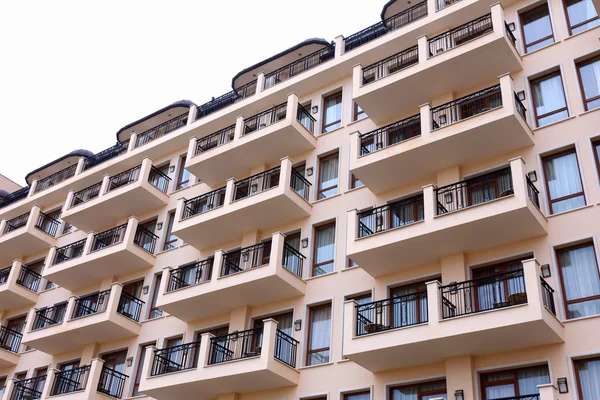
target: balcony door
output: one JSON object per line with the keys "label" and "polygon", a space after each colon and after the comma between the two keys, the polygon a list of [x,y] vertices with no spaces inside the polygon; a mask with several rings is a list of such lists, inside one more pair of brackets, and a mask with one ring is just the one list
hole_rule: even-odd
{"label": "balcony door", "polygon": [[[118,308],[120,313],[131,318],[141,315],[141,303],[135,301],[134,300],[126,296],[119,301],[122,305]],[[130,296],[136,299],[140,299],[141,297],[144,280],[141,280],[129,283],[123,286],[122,293]]]}
{"label": "balcony door", "polygon": [[494,372],[481,375],[481,380],[482,400],[488,400],[507,399],[515,397],[518,398],[525,398],[528,396],[535,396],[539,394],[538,385],[549,384],[550,382],[549,370],[547,365]]}
{"label": "balcony door", "polygon": [[[227,341],[227,336],[229,332],[229,326],[227,325],[222,327],[213,329],[206,331],[197,332],[195,340],[197,342],[201,342],[201,338],[202,334],[209,333],[213,335],[217,338],[216,343],[219,344],[225,348]],[[220,351],[216,351],[211,353],[212,357],[211,361],[215,361],[215,363],[219,363],[226,360],[225,352]],[[198,359],[199,353],[197,350],[194,355],[194,365],[198,366]],[[199,346],[197,348],[199,351]]]}
{"label": "balcony door", "polygon": [[112,394],[120,393],[123,385],[124,385],[124,377],[120,374],[124,374],[127,355],[127,350],[112,352],[114,353],[105,354],[101,357],[104,361],[103,367],[117,372],[117,374],[111,373],[107,373],[103,374],[100,383],[105,391],[107,391]]}
{"label": "balcony door", "polygon": [[466,181],[466,185],[468,202],[468,206],[472,206],[490,201],[495,199],[513,194],[512,179],[510,170],[508,167],[507,169],[476,177]]}
{"label": "balcony door", "polygon": [[[284,251],[284,257],[283,264],[288,270],[292,272],[298,276],[301,276],[301,259],[297,255],[290,251]],[[299,254],[300,250],[301,235],[299,231],[298,233],[285,236],[285,244],[295,250],[296,250]]]}
{"label": "balcony door", "polygon": [[[139,245],[149,252],[154,253],[155,242],[153,238],[149,235],[141,234],[140,238],[140,243]],[[139,226],[153,234],[155,233],[157,223],[157,219],[155,218],[145,222],[138,225]]]}
{"label": "balcony door", "polygon": [[[22,334],[26,323],[26,315],[17,317],[7,320],[5,324],[5,327],[11,330]],[[10,351],[16,350],[20,353],[22,350],[22,345],[17,350],[17,341],[21,339],[10,334],[0,338],[0,347]]]}
{"label": "balcony door", "polygon": [[476,294],[473,299],[474,303],[474,312],[479,312],[523,303],[527,301],[525,289],[523,273],[522,261],[530,257],[524,257],[518,259],[482,268],[479,268],[472,271],[473,278],[473,285]]}
{"label": "balcony door", "polygon": [[[290,337],[293,337],[293,311],[288,312],[264,318],[271,318],[278,322],[277,330]],[[280,340],[277,345],[278,353],[284,362],[291,363],[293,351],[291,341]],[[261,331],[256,333],[252,350],[257,351],[258,348],[262,346],[263,342],[263,333],[262,329],[264,326],[263,318],[254,319],[254,329],[261,329]]]}
{"label": "balcony door", "polygon": [[392,305],[390,309],[390,327],[395,328],[412,325],[428,321],[427,306],[427,297],[416,294],[426,292],[427,288],[425,282],[420,282],[401,286],[390,289],[390,296],[392,299]]}

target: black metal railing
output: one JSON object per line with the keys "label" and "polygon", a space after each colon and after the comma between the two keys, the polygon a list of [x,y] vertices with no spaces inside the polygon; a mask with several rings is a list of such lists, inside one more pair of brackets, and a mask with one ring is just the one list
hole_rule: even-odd
{"label": "black metal railing", "polygon": [[40,274],[33,271],[25,266],[21,266],[21,269],[17,278],[16,283],[21,286],[33,292],[37,292],[39,288],[40,282],[42,278]]}
{"label": "black metal railing", "polygon": [[428,322],[428,300],[426,291],[420,291],[356,306],[357,319],[356,320],[356,335],[361,336],[369,334]]}
{"label": "black metal railing", "polygon": [[21,228],[25,226],[26,225],[29,218],[30,212],[26,212],[28,213],[23,214],[11,219],[6,221],[5,227],[3,232],[2,233],[2,234],[6,234],[12,232]]}
{"label": "black metal railing", "polygon": [[45,374],[40,376],[34,377],[27,379],[20,380],[15,382],[11,395],[10,400],[31,400],[40,399],[42,395],[43,390],[47,377]]}
{"label": "black metal railing", "polygon": [[540,277],[540,282],[542,290],[542,298],[543,304],[552,314],[556,316],[556,311],[554,297],[554,290],[547,282],[543,277]]}
{"label": "black metal railing", "polygon": [[477,115],[487,111],[502,107],[502,95],[499,83],[498,84],[452,101],[433,108],[431,110],[433,130],[439,129],[446,126]]}
{"label": "black metal railing", "polygon": [[210,281],[212,276],[212,270],[214,262],[214,258],[210,258],[189,264],[183,265],[170,271],[169,281],[167,287],[167,292],[171,292],[186,287],[191,286]]}
{"label": "black metal railing", "polygon": [[85,160],[83,170],[87,170],[95,166],[103,163],[111,159],[115,158],[124,153],[128,150],[128,141],[124,142],[118,142],[113,146],[98,153],[90,157]]}
{"label": "black metal railing", "polygon": [[37,330],[60,324],[63,322],[67,307],[67,303],[54,304],[54,306],[42,308],[43,309],[36,310],[35,316],[32,328],[32,330]]}
{"label": "black metal railing", "polygon": [[487,202],[514,194],[511,169],[508,167],[503,169],[463,181],[435,189],[435,196],[437,200],[437,215],[441,215],[450,212],[459,210]]}
{"label": "black metal railing", "polygon": [[272,243],[271,240],[229,252],[223,254],[223,259],[220,274],[221,277],[227,276],[232,274],[249,270],[269,263],[271,253]]}
{"label": "black metal railing", "polygon": [[107,189],[107,193],[108,192],[138,181],[141,169],[141,165],[139,165],[134,167],[110,177]]}
{"label": "black metal railing", "polygon": [[389,75],[416,64],[419,62],[418,57],[418,47],[416,46],[411,47],[389,57],[363,68],[363,85],[379,80]]}
{"label": "black metal railing", "polygon": [[335,56],[335,43],[331,43],[323,48],[299,59],[272,72],[265,75],[264,89],[267,89],[302,73],[326,62],[333,59]]}
{"label": "black metal railing", "polygon": [[296,170],[292,169],[291,174],[290,183],[290,187],[297,193],[307,201],[311,200],[310,199],[310,190],[312,185],[305,177]]}
{"label": "black metal railing", "polygon": [[186,125],[188,120],[188,111],[163,123],[142,133],[137,135],[135,146],[137,148],[149,143],[165,135]]}
{"label": "black metal railing", "polygon": [[511,42],[514,47],[516,48],[516,44],[517,40],[515,36],[510,29],[509,25],[508,25],[505,20],[505,31]]}
{"label": "black metal railing", "polygon": [[300,104],[298,104],[298,108],[297,117],[298,122],[307,129],[310,133],[314,134],[314,128],[316,121],[316,119]]}
{"label": "black metal railing", "polygon": [[139,322],[143,305],[145,304],[143,301],[128,293],[122,292],[118,303],[117,312],[122,315],[134,321]]}
{"label": "black metal railing", "polygon": [[27,197],[29,193],[31,187],[27,186],[20,189],[11,193],[4,197],[0,197],[0,208],[2,208],[21,200]]}
{"label": "black metal railing", "polygon": [[98,392],[105,394],[111,397],[121,399],[122,397],[126,381],[129,376],[115,370],[109,367],[103,366],[101,372],[99,381],[97,389]]}
{"label": "black metal railing", "polygon": [[8,351],[14,353],[18,353],[21,342],[22,337],[21,333],[4,326],[0,326],[0,348]]}
{"label": "black metal railing", "polygon": [[81,257],[83,255],[84,249],[87,239],[87,238],[78,241],[56,249],[55,256],[52,265],[56,265],[73,259]]}
{"label": "black metal railing", "polygon": [[39,212],[38,220],[35,227],[45,233],[53,237],[56,235],[59,225],[60,227],[60,222],[57,220],[42,212]]}
{"label": "black metal railing", "polygon": [[244,119],[243,135],[247,135],[251,133],[276,123],[285,120],[287,112],[287,102],[271,108],[253,116]]}
{"label": "black metal railing", "polygon": [[197,139],[195,151],[194,156],[198,155],[202,153],[233,141],[235,137],[235,131],[236,125],[232,125],[227,127],[202,138]]}
{"label": "black metal railing", "polygon": [[438,11],[443,9],[460,1],[462,0],[438,0],[437,3],[437,9]]}
{"label": "black metal railing", "polygon": [[365,237],[380,232],[408,225],[423,220],[424,216],[424,211],[423,194],[404,199],[375,208],[358,213],[358,224],[359,238]]}
{"label": "black metal railing", "polygon": [[164,193],[167,193],[169,185],[171,179],[164,173],[157,168],[152,165],[149,175],[148,182]]}
{"label": "black metal railing", "polygon": [[89,201],[94,199],[98,197],[102,186],[102,182],[98,182],[98,183],[83,189],[79,191],[74,193],[72,202],[70,207],[74,207],[78,205]]}
{"label": "black metal railing", "polygon": [[299,341],[293,338],[282,331],[278,329],[276,332],[276,336],[274,352],[274,357],[278,360],[293,368],[297,367],[296,366],[297,356],[297,352]]}
{"label": "black metal railing", "polygon": [[53,174],[38,181],[35,189],[35,193],[40,192],[55,185],[60,183],[74,176],[77,168],[77,164],[75,164],[57,172]]}
{"label": "black metal railing", "polygon": [[453,283],[440,287],[442,314],[443,319],[478,313],[527,303],[527,297],[523,270],[521,269],[462,282]]}
{"label": "black metal railing", "polygon": [[120,243],[124,240],[127,224],[125,224],[115,227],[103,232],[94,235],[93,242],[91,248],[91,252],[99,250],[112,245]]}
{"label": "black metal railing", "polygon": [[239,101],[252,96],[256,94],[257,86],[257,81],[255,80],[248,83],[223,95],[216,98],[213,97],[210,101],[197,107],[196,119],[199,119],[225,108]]}
{"label": "black metal railing", "polygon": [[10,267],[7,267],[0,269],[0,285],[6,283],[8,279],[12,266],[8,266]]}
{"label": "black metal railing", "polygon": [[54,380],[51,392],[51,396],[55,396],[85,390],[90,371],[90,365],[86,365],[75,368],[58,372],[54,376]]}
{"label": "black metal railing", "polygon": [[529,198],[530,198],[535,205],[539,208],[540,208],[540,201],[539,199],[540,193],[539,191],[531,181],[527,175],[526,174],[527,189]]}
{"label": "black metal railing", "polygon": [[516,93],[514,93],[515,102],[517,110],[522,117],[526,122],[527,119],[527,110],[520,99]]}
{"label": "black metal railing", "polygon": [[529,395],[526,395],[514,396],[496,399],[499,400],[540,400],[540,394],[533,394]]}
{"label": "black metal railing", "polygon": [[136,232],[134,236],[134,243],[145,250],[151,254],[154,254],[156,248],[156,244],[159,238],[156,234],[143,227],[138,225]]}
{"label": "black metal railing", "polygon": [[396,30],[422,18],[427,16],[427,2],[423,1],[403,11],[356,33],[351,35],[344,39],[345,52],[348,52],[374,40],[388,33]]}
{"label": "black metal railing", "polygon": [[234,183],[234,190],[233,201],[240,200],[255,195],[259,194],[265,191],[279,186],[280,175],[281,167],[279,166],[254,175]]}
{"label": "black metal railing", "polygon": [[208,364],[211,365],[247,358],[260,356],[262,348],[263,327],[248,330],[236,332],[226,335],[211,338],[209,354],[209,360]]}
{"label": "black metal railing", "polygon": [[304,277],[303,276],[303,265],[306,257],[297,250],[288,244],[284,242],[283,255],[283,267],[290,271],[300,278]]}
{"label": "black metal railing", "polygon": [[183,207],[184,207],[182,219],[186,219],[222,206],[224,205],[226,189],[226,186],[185,201]]}
{"label": "black metal railing", "polygon": [[75,299],[72,313],[70,319],[76,319],[99,313],[106,311],[111,291],[110,289]]}
{"label": "black metal railing", "polygon": [[195,341],[197,342],[188,343],[167,348],[155,350],[151,372],[151,376],[156,376],[196,368],[198,364],[198,358],[200,347],[200,341]]}
{"label": "black metal railing", "polygon": [[460,26],[452,29],[436,36],[428,40],[429,46],[429,52],[430,58],[434,56],[456,47],[462,44],[486,34],[493,31],[493,28],[491,14],[487,14]]}
{"label": "black metal railing", "polygon": [[421,124],[420,113],[402,120],[369,132],[360,135],[361,151],[362,156],[369,154],[382,149],[421,135]]}

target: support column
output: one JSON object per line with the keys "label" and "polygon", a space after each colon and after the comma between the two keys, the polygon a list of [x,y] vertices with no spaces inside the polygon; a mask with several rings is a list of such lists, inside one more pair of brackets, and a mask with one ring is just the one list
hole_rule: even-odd
{"label": "support column", "polygon": [[133,132],[135,133],[132,133],[129,139],[128,149],[128,153],[129,152],[133,151],[136,147],[137,143],[137,133]]}
{"label": "support column", "polygon": [[442,283],[445,285],[451,282],[460,282],[468,280],[467,276],[465,259],[465,255],[463,252],[441,257],[440,261],[441,265],[442,279]]}
{"label": "support column", "polygon": [[422,187],[423,193],[424,215],[424,219],[425,223],[429,223],[433,222],[433,220],[436,214],[436,205],[437,203],[435,198],[434,189],[434,184],[430,184]]}
{"label": "support column", "polygon": [[335,58],[339,58],[341,56],[345,53],[345,41],[344,36],[340,35],[335,38]]}
{"label": "support column", "polygon": [[236,117],[235,129],[234,138],[240,138],[244,135],[245,123],[245,117],[242,115]]}
{"label": "support column", "polygon": [[430,103],[426,103],[421,105],[420,106],[420,114],[421,134],[422,139],[429,139],[432,130],[432,126],[431,107]]}
{"label": "support column", "polygon": [[417,38],[418,55],[418,59],[420,65],[421,64],[427,61],[429,57],[429,46],[428,39],[426,35],[423,35]]}
{"label": "support column", "polygon": [[363,71],[362,66],[361,64],[357,64],[353,66],[353,82],[352,80],[353,86],[352,84],[353,92],[353,97],[357,97],[357,90],[362,87],[363,79]]}
{"label": "support column", "polygon": [[265,83],[265,74],[264,72],[260,72],[257,76],[256,94],[260,93],[260,92],[264,91]]}
{"label": "support column", "polygon": [[440,187],[456,183],[461,181],[461,175],[460,166],[456,165],[455,166],[449,167],[437,172],[437,186]]}
{"label": "support column", "polygon": [[197,112],[197,106],[193,105],[191,105],[189,109],[187,123],[187,125],[191,125],[194,121],[195,123]]}
{"label": "support column", "polygon": [[247,329],[250,310],[249,306],[240,306],[232,310],[230,314],[229,333],[237,331],[243,331]]}
{"label": "support column", "polygon": [[446,372],[447,392],[449,395],[453,395],[456,390],[463,390],[464,394],[464,399],[476,399],[474,387],[473,366],[472,358],[469,354],[464,356],[453,357],[445,360],[446,367],[445,368]]}

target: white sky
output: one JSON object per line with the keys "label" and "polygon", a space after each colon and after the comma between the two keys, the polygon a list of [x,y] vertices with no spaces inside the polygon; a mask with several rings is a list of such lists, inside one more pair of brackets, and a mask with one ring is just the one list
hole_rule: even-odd
{"label": "white sky", "polygon": [[200,104],[231,90],[231,79],[239,71],[311,37],[319,37],[330,41],[340,34],[347,36],[378,21],[381,10],[387,0],[222,0],[218,1],[128,0],[81,1],[45,0],[18,1],[0,2],[0,173],[22,185],[27,173],[75,149],[86,149],[96,153],[116,143],[116,132],[123,126],[178,100],[187,99]]}

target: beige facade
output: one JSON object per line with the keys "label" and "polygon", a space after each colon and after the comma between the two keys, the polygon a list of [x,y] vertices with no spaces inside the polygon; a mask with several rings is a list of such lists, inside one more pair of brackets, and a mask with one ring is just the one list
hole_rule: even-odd
{"label": "beige facade", "polygon": [[20,188],[0,175],[0,286],[0,383],[2,400],[119,398],[235,400],[419,400],[423,399],[516,400],[600,400],[600,263],[597,237],[600,233],[600,33],[597,1],[551,0],[545,2],[464,0],[460,1],[427,0],[417,4],[389,1],[382,13],[383,22],[357,34],[328,41],[311,39],[241,72],[233,79],[234,91],[200,106],[188,101],[177,102],[118,131],[118,144],[98,154],[72,153],[27,175],[28,188]]}

